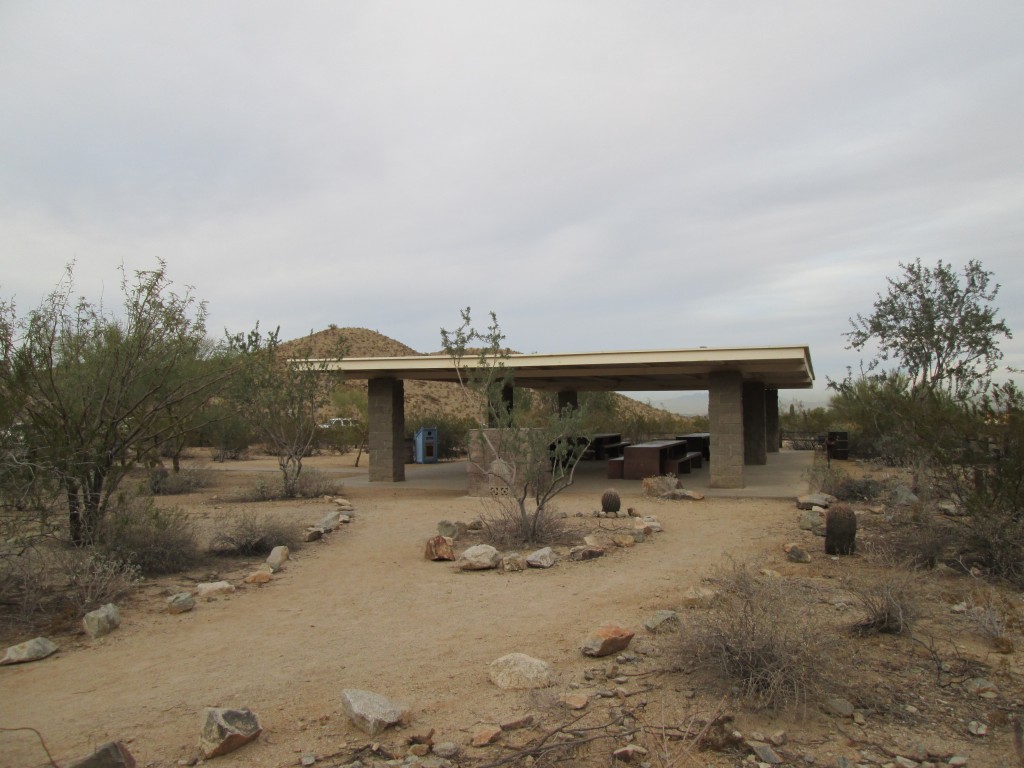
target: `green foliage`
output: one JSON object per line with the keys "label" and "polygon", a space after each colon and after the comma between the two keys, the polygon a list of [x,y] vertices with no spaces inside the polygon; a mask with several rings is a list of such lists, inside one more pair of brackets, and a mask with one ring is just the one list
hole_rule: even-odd
{"label": "green foliage", "polygon": [[450,460],[459,458],[465,455],[468,449],[470,431],[478,426],[472,419],[427,413],[406,421],[406,436],[410,438],[414,436],[417,430],[424,427],[437,427],[437,455],[440,460]]}
{"label": "green foliage", "polygon": [[19,457],[58,484],[65,495],[74,542],[90,542],[122,480],[136,463],[153,461],[162,444],[181,431],[231,371],[212,362],[216,351],[205,339],[205,307],[188,291],[180,295],[172,290],[162,262],[156,270],[136,272],[134,283],[122,277],[123,307],[117,316],[83,298],[72,298],[72,270],[39,307],[18,320],[5,304],[0,339],[2,389],[9,409],[8,420],[22,424],[25,451]]}
{"label": "green foliage", "polygon": [[164,466],[158,466],[150,470],[147,483],[148,490],[155,495],[176,495],[192,493],[212,484],[213,479],[209,470],[192,467],[176,472],[168,471]]}
{"label": "green foliage", "polygon": [[[257,328],[248,333],[230,336],[228,342],[232,351],[239,355],[242,365],[233,393],[233,399],[252,431],[277,458],[282,474],[284,495],[290,498],[298,495],[303,458],[311,453],[319,430],[320,412],[329,404],[333,385],[327,372],[328,359],[312,359],[312,336],[290,349],[291,359],[286,358],[281,346],[278,329],[264,336]],[[344,356],[340,338],[329,359]]]}
{"label": "green foliage", "polygon": [[780,429],[789,432],[797,432],[813,434],[824,434],[834,429],[837,422],[836,414],[829,408],[822,407],[808,408],[802,403],[796,402],[780,412]]}
{"label": "green foliage", "polygon": [[138,567],[141,573],[148,576],[180,572],[194,565],[200,556],[196,530],[193,521],[178,507],[158,507],[150,496],[119,496],[97,532],[97,550],[109,558]]}
{"label": "green foliage", "polygon": [[219,462],[244,458],[253,440],[253,434],[248,422],[232,405],[222,401],[210,403],[205,410],[203,423],[192,434],[192,439],[196,445],[214,448],[213,460]]}
{"label": "green foliage", "polygon": [[911,393],[921,390],[938,391],[961,399],[983,391],[1002,357],[998,344],[1000,337],[1012,338],[1009,328],[996,317],[998,310],[992,305],[1000,286],[992,283],[992,276],[978,261],[970,260],[959,275],[940,259],[934,268],[924,267],[919,259],[909,264],[899,264],[904,274],[899,278],[886,278],[889,286],[886,296],[878,295],[872,314],[850,319],[853,330],[846,334],[850,348],[861,351],[873,344],[878,350],[869,367],[871,371],[891,359],[909,379]]}

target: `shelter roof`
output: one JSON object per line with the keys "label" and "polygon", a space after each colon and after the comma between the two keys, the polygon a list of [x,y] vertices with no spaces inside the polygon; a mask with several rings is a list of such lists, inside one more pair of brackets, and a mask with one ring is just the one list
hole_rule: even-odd
{"label": "shelter roof", "polygon": [[[668,391],[707,390],[712,372],[738,371],[745,381],[758,381],[776,389],[806,389],[813,385],[814,377],[809,348],[805,346],[745,347],[551,354],[513,354],[504,359],[504,364],[513,370],[516,386],[555,391]],[[444,355],[415,355],[398,357],[348,358],[329,360],[326,367],[351,379],[389,378],[449,382],[459,381],[456,367],[451,357]],[[477,357],[468,355],[462,362],[463,367],[472,368],[477,364]]]}

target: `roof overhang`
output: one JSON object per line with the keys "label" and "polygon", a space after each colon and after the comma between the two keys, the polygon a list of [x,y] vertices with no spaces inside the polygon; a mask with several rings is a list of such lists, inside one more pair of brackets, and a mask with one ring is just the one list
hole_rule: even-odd
{"label": "roof overhang", "polygon": [[[554,354],[513,354],[503,359],[504,365],[514,371],[515,386],[554,391],[671,391],[708,390],[712,373],[733,371],[740,373],[744,381],[762,382],[771,389],[806,389],[813,386],[814,377],[809,348],[805,346],[788,347],[751,347]],[[400,357],[344,358],[325,361],[327,370],[342,374],[348,379],[366,379],[383,378],[449,382],[459,381],[454,359],[446,355],[417,355]],[[461,361],[464,368],[473,368],[477,363],[476,356],[468,356]]]}

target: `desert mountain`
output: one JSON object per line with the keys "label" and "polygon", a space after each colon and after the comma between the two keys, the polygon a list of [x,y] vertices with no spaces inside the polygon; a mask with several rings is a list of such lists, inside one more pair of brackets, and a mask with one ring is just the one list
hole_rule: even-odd
{"label": "desert mountain", "polygon": [[[406,356],[423,354],[396,340],[369,329],[354,327],[341,328],[331,327],[302,338],[282,343],[282,351],[288,353],[301,347],[309,349],[312,357],[330,357],[341,339],[346,357],[383,357]],[[474,412],[473,401],[455,384],[407,380],[405,384],[405,408],[407,421],[415,422],[422,418],[436,415],[451,418],[471,418]],[[640,418],[656,421],[679,418],[667,411],[652,407],[635,399],[615,394],[616,410],[624,420]],[[343,386],[366,393],[367,385],[363,380],[343,381]],[[357,414],[331,414],[326,415],[357,415]]]}

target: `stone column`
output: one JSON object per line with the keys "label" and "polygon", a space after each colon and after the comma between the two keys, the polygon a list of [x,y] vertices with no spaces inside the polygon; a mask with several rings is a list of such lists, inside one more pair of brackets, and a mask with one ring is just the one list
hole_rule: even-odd
{"label": "stone column", "polygon": [[404,421],[404,382],[399,379],[387,379],[377,378],[368,380],[369,444],[369,481],[374,482],[400,482],[405,480]]}
{"label": "stone column", "polygon": [[763,465],[767,463],[766,437],[766,407],[765,386],[763,382],[747,382],[742,385],[744,448],[744,464]]}
{"label": "stone column", "polygon": [[574,410],[578,410],[579,406],[578,392],[574,390],[558,391],[558,403],[559,415],[568,407],[570,407]]}
{"label": "stone column", "polygon": [[742,405],[743,384],[741,373],[733,371],[711,373],[709,391],[709,412],[711,451],[709,486],[715,488],[744,488],[743,466],[744,462],[744,447]]}
{"label": "stone column", "polygon": [[781,444],[780,422],[779,409],[779,394],[777,389],[766,389],[765,394],[766,445],[767,453],[774,453],[779,452]]}

